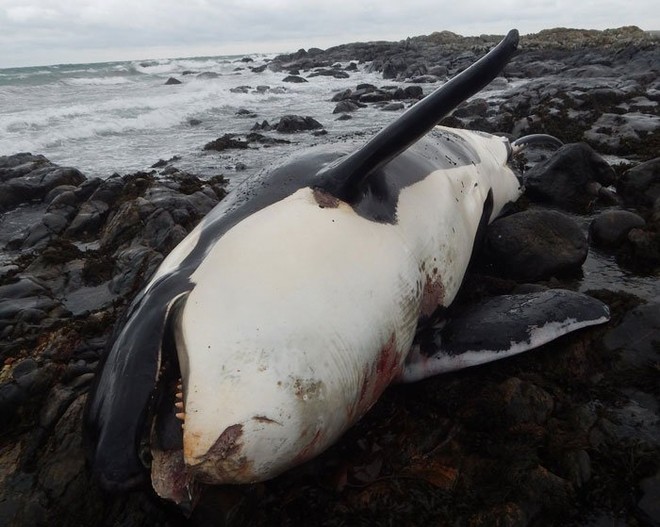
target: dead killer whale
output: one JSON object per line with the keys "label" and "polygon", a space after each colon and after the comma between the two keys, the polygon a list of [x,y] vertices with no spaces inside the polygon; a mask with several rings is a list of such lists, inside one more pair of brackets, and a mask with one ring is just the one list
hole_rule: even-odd
{"label": "dead killer whale", "polygon": [[197,484],[251,483],[269,479],[325,450],[367,411],[391,382],[405,382],[514,355],[584,327],[607,321],[608,307],[586,295],[560,290],[490,299],[448,321],[441,317],[459,290],[475,244],[486,225],[523,192],[517,173],[509,165],[513,153],[531,141],[557,141],[541,135],[514,141],[484,133],[438,127],[436,123],[461,102],[485,87],[501,70],[517,49],[518,33],[514,30],[484,57],[411,108],[362,146],[332,145],[316,147],[263,172],[228,196],[170,253],[116,327],[86,406],[85,429],[93,469],[102,487],[112,491],[128,490],[144,480],[150,469],[153,488],[162,497],[189,506]]}

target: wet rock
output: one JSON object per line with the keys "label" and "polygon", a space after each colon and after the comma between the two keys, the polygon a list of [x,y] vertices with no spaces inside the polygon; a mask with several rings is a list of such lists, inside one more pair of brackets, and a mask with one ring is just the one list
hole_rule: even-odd
{"label": "wet rock", "polygon": [[398,111],[404,109],[404,107],[403,103],[389,103],[381,108],[382,111]]}
{"label": "wet rock", "polygon": [[237,116],[254,118],[257,114],[251,110],[249,110],[245,108],[240,108],[236,113]]}
{"label": "wet rock", "polygon": [[504,527],[526,527],[529,523],[529,519],[523,509],[517,504],[513,502],[508,502],[504,504],[495,506],[483,511],[476,513],[469,518],[468,524],[472,527],[485,527],[494,525]]}
{"label": "wet rock", "polygon": [[[374,103],[390,101],[392,98],[392,94],[382,90],[376,90],[360,95],[358,100],[362,103]],[[354,97],[357,92],[357,90],[353,95]]]}
{"label": "wet rock", "polygon": [[488,102],[484,99],[476,98],[462,104],[451,113],[453,115],[460,118],[467,117],[475,117],[479,116],[483,117],[487,114],[489,107]]}
{"label": "wet rock", "polygon": [[382,66],[382,74],[384,79],[395,79],[401,77],[408,68],[408,66],[404,60],[398,58],[389,60]]}
{"label": "wet rock", "polygon": [[523,509],[531,518],[544,509],[549,509],[556,513],[562,511],[571,501],[574,493],[569,482],[552,473],[544,467],[538,466],[535,470],[530,473],[524,486],[524,504]]}
{"label": "wet rock", "polygon": [[344,71],[338,70],[333,68],[331,69],[318,69],[312,72],[308,77],[325,76],[330,76],[339,79],[345,79],[350,77],[350,75]]}
{"label": "wet rock", "polygon": [[584,139],[594,146],[612,153],[623,155],[630,154],[636,150],[635,146],[642,142],[642,138],[649,134],[657,133],[660,128],[660,116],[653,115],[636,112],[632,112],[625,114],[603,113],[593,124],[591,128],[584,133]]}
{"label": "wet rock", "polygon": [[359,109],[361,107],[356,103],[349,100],[341,100],[335,107],[332,114],[342,113],[353,112]]}
{"label": "wet rock", "polygon": [[173,77],[169,77],[165,83],[165,85],[178,85],[183,83],[179,80]]}
{"label": "wet rock", "polygon": [[627,313],[621,323],[606,334],[603,340],[604,346],[610,350],[621,350],[621,359],[625,365],[635,367],[643,366],[648,363],[659,360],[660,356],[655,343],[660,342],[660,303],[654,302],[636,307]]}
{"label": "wet rock", "polygon": [[617,190],[627,205],[641,209],[647,209],[653,207],[655,202],[660,198],[660,157],[658,157],[635,166],[624,173],[617,183]]}
{"label": "wet rock", "polygon": [[[23,276],[16,282],[0,286],[0,342],[4,341],[7,346],[6,352],[9,352],[9,343],[13,337],[21,333],[25,328],[30,326],[34,327],[39,325],[47,316],[60,306],[59,302],[54,299],[50,291],[31,276]],[[0,353],[1,359],[5,353]]]}
{"label": "wet rock", "polygon": [[298,75],[290,75],[282,79],[283,82],[296,83],[305,83],[310,82],[305,79],[305,78],[301,77]]}
{"label": "wet rock", "polygon": [[113,278],[110,283],[109,288],[111,292],[117,295],[124,295],[129,294],[134,291],[144,282],[147,277],[151,276],[163,259],[162,255],[156,251],[147,247],[140,245],[133,245],[130,247],[122,250],[116,253],[116,257],[115,268],[113,272]]}
{"label": "wet rock", "polygon": [[38,368],[38,364],[35,360],[31,358],[27,358],[17,363],[12,369],[12,376],[14,380],[18,381],[22,377],[33,372]]}
{"label": "wet rock", "polygon": [[270,145],[283,144],[290,144],[291,142],[285,139],[276,138],[268,136],[255,132],[252,132],[246,135],[246,140],[250,142],[254,142],[268,146]]}
{"label": "wet rock", "polygon": [[252,126],[251,130],[254,131],[271,131],[274,127],[270,125],[267,120],[265,120],[260,123],[256,123]]}
{"label": "wet rock", "polygon": [[4,383],[0,385],[0,418],[5,422],[9,421],[15,414],[22,403],[28,398],[28,394],[15,383]]}
{"label": "wet rock", "polygon": [[336,102],[343,101],[350,98],[352,94],[352,90],[350,89],[346,89],[335,94],[331,99],[332,102]]}
{"label": "wet rock", "polygon": [[609,210],[601,213],[591,222],[589,232],[591,240],[597,245],[603,247],[615,248],[620,246],[627,238],[627,236],[631,229],[645,226],[645,220],[635,213],[623,210]]}
{"label": "wet rock", "polygon": [[642,496],[638,503],[638,507],[653,524],[660,524],[660,471],[653,476],[642,480],[640,484],[640,488],[642,492]]}
{"label": "wet rock", "polygon": [[29,154],[18,154],[14,156],[0,156],[0,212],[11,210],[22,204],[37,200],[42,200],[55,188],[61,186],[76,186],[82,183],[86,178],[81,172],[74,168],[66,167],[60,167],[50,162],[42,156],[33,156]]}
{"label": "wet rock", "polygon": [[240,140],[234,139],[235,134],[226,134],[221,137],[217,139],[206,144],[203,149],[208,150],[222,151],[230,149],[248,149],[248,143]]}
{"label": "wet rock", "polygon": [[590,481],[592,474],[592,467],[590,458],[588,452],[582,449],[567,452],[562,459],[562,467],[566,477],[575,487],[580,488],[582,487]]}
{"label": "wet rock", "polygon": [[66,235],[70,237],[79,237],[84,239],[94,235],[99,232],[107,217],[111,206],[107,202],[96,199],[90,199],[81,206],[79,211],[66,230]]}
{"label": "wet rock", "polygon": [[106,250],[120,245],[133,239],[142,228],[142,220],[153,211],[153,206],[145,199],[140,197],[134,200],[126,202],[120,205],[116,212],[112,215],[106,223],[101,233],[100,243],[102,248]]}
{"label": "wet rock", "polygon": [[278,132],[283,133],[295,133],[305,131],[322,129],[323,125],[313,118],[308,116],[291,115],[287,115],[282,117],[276,125],[274,125],[274,129]]}
{"label": "wet rock", "polygon": [[244,85],[231,88],[230,89],[229,91],[233,93],[241,93],[245,94],[249,92],[251,88],[251,86]]}
{"label": "wet rock", "polygon": [[557,211],[543,210],[530,210],[511,215],[495,221],[488,228],[486,238],[486,258],[505,275],[518,280],[535,281],[557,275],[562,275],[577,272],[586,258],[588,251],[587,239],[578,224],[571,218]]}
{"label": "wet rock", "polygon": [[219,73],[213,72],[202,72],[197,75],[198,80],[199,79],[206,79],[206,80],[210,79],[214,79],[220,77]]}
{"label": "wet rock", "polygon": [[393,99],[399,100],[406,99],[413,99],[418,100],[423,97],[423,90],[421,86],[407,86],[404,88],[400,88],[396,89],[393,95]]}
{"label": "wet rock", "polygon": [[111,206],[115,204],[125,189],[126,185],[126,180],[118,175],[114,175],[101,182],[89,197],[89,201],[100,201],[106,203]]}
{"label": "wet rock", "polygon": [[524,174],[524,179],[527,195],[532,199],[551,204],[571,211],[584,211],[589,210],[598,198],[601,187],[610,185],[614,182],[615,172],[604,159],[589,146],[583,143],[564,145],[549,159],[536,165]]}
{"label": "wet rock", "polygon": [[554,402],[552,397],[543,389],[533,384],[522,381],[518,378],[513,377],[501,384],[498,388],[502,396],[504,413],[508,418],[512,425],[529,422],[540,424],[544,423],[548,419],[554,408]]}
{"label": "wet rock", "polygon": [[643,272],[655,272],[660,264],[660,231],[656,230],[635,228],[630,230],[627,237],[631,250],[629,254],[625,254],[622,250],[619,255],[623,262],[641,270]]}

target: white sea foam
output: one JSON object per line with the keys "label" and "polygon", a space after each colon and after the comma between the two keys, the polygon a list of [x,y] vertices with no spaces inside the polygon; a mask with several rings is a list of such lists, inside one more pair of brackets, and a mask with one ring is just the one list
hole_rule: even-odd
{"label": "white sea foam", "polygon": [[[362,72],[353,73],[348,81],[327,77],[315,77],[305,84],[282,83],[286,73],[267,70],[255,75],[249,67],[264,65],[266,57],[262,55],[247,63],[240,61],[240,57],[214,57],[171,59],[0,70],[0,155],[26,151],[44,154],[55,162],[75,166],[90,176],[106,176],[115,171],[123,173],[146,168],[159,159],[180,155],[183,168],[202,174],[226,173],[239,160],[234,152],[210,153],[201,150],[204,144],[226,133],[247,134],[256,120],[274,122],[284,114],[314,115],[332,134],[373,129],[395,117],[390,113],[371,111],[357,112],[351,121],[337,121],[332,112],[334,105],[330,100],[334,92],[364,82],[383,84],[378,75]],[[256,171],[260,163],[273,162],[284,147],[241,151],[240,160]],[[312,144],[316,139],[310,134],[298,134],[287,138],[298,144]],[[255,112],[256,117],[245,118],[235,115],[239,107]],[[183,84],[171,86],[164,83],[170,75],[177,77]],[[248,93],[234,93],[229,89],[249,85]],[[278,91],[257,92],[256,86],[269,86]],[[206,72],[218,73],[217,77],[196,76]]]}
{"label": "white sea foam", "polygon": [[87,77],[71,78],[63,80],[62,82],[69,85],[76,86],[91,85],[89,86],[110,85],[128,84],[134,82],[125,77],[121,77]]}

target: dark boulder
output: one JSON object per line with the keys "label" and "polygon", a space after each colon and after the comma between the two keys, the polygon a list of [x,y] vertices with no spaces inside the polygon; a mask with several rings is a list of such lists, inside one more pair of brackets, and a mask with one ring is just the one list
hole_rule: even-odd
{"label": "dark boulder", "polygon": [[13,156],[0,156],[0,212],[11,210],[22,204],[37,200],[43,200],[54,188],[65,185],[78,186],[87,178],[75,168],[67,167],[61,167],[52,163],[42,156],[33,156],[29,154],[20,154]]}
{"label": "dark boulder", "polygon": [[458,118],[467,117],[474,117],[478,116],[483,117],[487,114],[489,107],[488,102],[484,99],[480,98],[476,98],[462,104],[451,114]]}
{"label": "dark boulder", "polygon": [[336,105],[334,111],[333,109],[333,114],[342,113],[353,112],[359,109],[361,107],[356,103],[349,100],[342,100]]}
{"label": "dark boulder", "polygon": [[165,85],[178,85],[183,83],[179,80],[173,77],[170,77],[165,83]]}
{"label": "dark boulder", "polygon": [[333,102],[337,102],[345,100],[350,98],[352,94],[352,90],[351,89],[347,89],[337,93],[332,97],[331,101]]}
{"label": "dark boulder", "polygon": [[243,86],[238,86],[230,89],[229,91],[233,93],[241,93],[245,94],[249,92],[249,90],[253,87],[245,85],[241,85]]}
{"label": "dark boulder", "polygon": [[529,210],[499,219],[492,223],[487,230],[485,255],[488,261],[504,275],[517,280],[534,281],[545,279],[558,275],[564,275],[577,272],[587,257],[588,249],[587,239],[577,223],[571,218],[557,211],[543,210]]}
{"label": "dark boulder", "polygon": [[294,133],[304,131],[323,129],[323,125],[313,118],[308,116],[290,115],[282,116],[278,123],[274,127],[277,132],[284,133]]}
{"label": "dark boulder", "polygon": [[297,75],[290,75],[281,80],[284,82],[295,83],[305,83],[309,82],[304,78]]}
{"label": "dark boulder", "polygon": [[619,246],[626,240],[627,236],[631,229],[636,228],[643,227],[645,223],[644,219],[638,215],[632,212],[623,210],[609,210],[601,213],[594,219],[590,225],[590,237],[594,244],[603,247],[607,247],[614,248]]}
{"label": "dark boulder", "polygon": [[276,138],[268,136],[255,132],[252,132],[246,135],[246,140],[250,142],[254,142],[262,144],[268,146],[278,144],[290,144],[290,141],[283,139]]}
{"label": "dark boulder", "polygon": [[222,151],[230,149],[248,149],[248,142],[235,139],[234,140],[235,134],[226,134],[221,137],[217,139],[206,144],[203,148],[205,150],[209,150]]}
{"label": "dark boulder", "polygon": [[655,202],[660,198],[660,156],[634,167],[625,172],[617,183],[617,190],[623,199],[625,204],[640,209],[645,209],[653,207]]}
{"label": "dark boulder", "polygon": [[242,117],[246,117],[253,118],[257,116],[257,115],[254,111],[243,108],[240,108],[236,113],[235,115]]}
{"label": "dark boulder", "polygon": [[537,164],[524,174],[524,180],[527,194],[531,199],[548,203],[568,210],[582,212],[589,210],[602,193],[601,189],[613,183],[615,179],[615,172],[609,164],[587,144],[583,143],[566,144],[547,160]]}
{"label": "dark boulder", "polygon": [[392,102],[382,107],[382,111],[398,111],[404,109],[404,107],[403,103],[397,102]]}
{"label": "dark boulder", "polygon": [[328,76],[340,79],[345,79],[350,77],[350,75],[344,71],[338,70],[334,68],[326,69],[327,68],[322,68],[316,70],[309,74],[310,78],[318,76]]}
{"label": "dark boulder", "polygon": [[359,96],[359,101],[362,103],[373,103],[391,101],[393,93],[389,93],[383,90],[375,90],[377,91],[372,91]]}
{"label": "dark boulder", "polygon": [[68,227],[66,233],[70,237],[80,237],[82,240],[91,235],[98,233],[106,218],[109,212],[110,205],[104,201],[98,200],[90,200],[83,203],[75,217]]}
{"label": "dark boulder", "polygon": [[620,255],[620,259],[643,272],[657,273],[660,263],[660,229],[648,229],[635,228],[630,230],[627,237],[629,244],[630,250]]}
{"label": "dark boulder", "polygon": [[257,122],[252,126],[251,131],[271,131],[274,127],[270,125],[267,120],[263,120],[261,123]]}
{"label": "dark boulder", "polygon": [[418,100],[423,98],[423,90],[421,86],[413,85],[402,88],[398,88],[394,91],[393,98],[397,100],[408,99],[414,99]]}

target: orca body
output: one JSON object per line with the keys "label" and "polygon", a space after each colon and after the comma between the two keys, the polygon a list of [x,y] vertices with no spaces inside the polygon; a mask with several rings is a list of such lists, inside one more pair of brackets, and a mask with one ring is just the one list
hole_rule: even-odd
{"label": "orca body", "polygon": [[[517,174],[509,165],[513,148],[507,139],[489,134],[434,126],[441,117],[493,79],[516,49],[517,32],[512,32],[491,53],[419,103],[365,145],[329,145],[311,149],[247,182],[218,205],[165,260],[120,322],[89,399],[86,415],[86,433],[93,446],[93,468],[105,489],[129,489],[144,478],[146,462],[139,453],[149,446],[152,483],[160,496],[185,504],[197,484],[249,483],[269,479],[325,450],[368,410],[392,381],[409,381],[519,353],[573,330],[607,320],[607,307],[580,294],[583,303],[565,315],[561,306],[574,302],[553,292],[542,300],[547,310],[536,310],[531,326],[553,317],[555,323],[510,347],[456,346],[422,353],[413,342],[420,329],[432,325],[457,295],[480,231],[523,192]],[[462,324],[474,324],[474,317],[465,316]]]}

